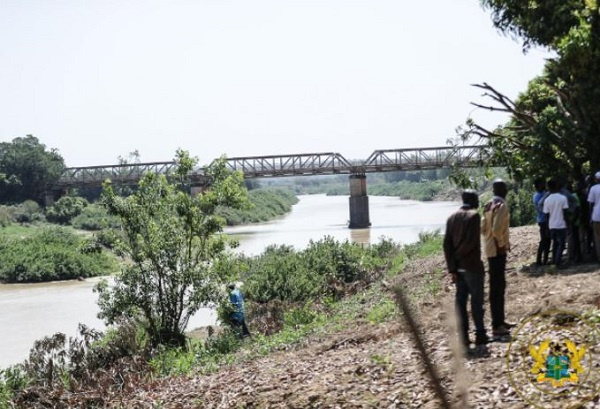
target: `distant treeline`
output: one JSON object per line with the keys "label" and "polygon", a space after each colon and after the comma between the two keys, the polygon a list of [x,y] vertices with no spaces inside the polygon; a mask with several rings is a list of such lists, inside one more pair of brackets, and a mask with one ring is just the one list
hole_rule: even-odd
{"label": "distant treeline", "polygon": [[[395,196],[405,200],[431,201],[437,198],[450,198],[459,196],[457,189],[450,182],[448,177],[451,173],[451,169],[434,169],[430,170],[404,171],[367,174],[367,189],[369,195],[382,196]],[[307,176],[272,179],[263,179],[253,182],[253,186],[269,186],[286,187],[292,190],[297,194],[349,195],[349,186],[348,175],[335,175],[333,176]]]}
{"label": "distant treeline", "polygon": [[245,210],[234,209],[226,207],[222,207],[218,209],[217,213],[225,218],[228,226],[252,223],[264,222],[282,216],[291,211],[292,206],[298,202],[298,199],[292,191],[288,189],[278,188],[261,188],[250,190],[248,194],[252,207]]}

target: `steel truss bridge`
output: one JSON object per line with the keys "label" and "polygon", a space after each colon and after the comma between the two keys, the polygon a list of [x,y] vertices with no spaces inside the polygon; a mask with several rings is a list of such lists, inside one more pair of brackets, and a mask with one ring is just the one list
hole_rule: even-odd
{"label": "steel truss bridge", "polygon": [[[378,150],[374,151],[366,160],[352,161],[348,160],[338,153],[316,153],[225,158],[226,168],[232,171],[241,171],[245,178],[277,177],[309,175],[333,175],[337,174],[362,175],[368,173],[418,170],[456,167],[479,167],[490,160],[489,152],[482,146],[458,146],[454,147],[442,147]],[[51,190],[63,190],[76,187],[99,187],[108,178],[113,184],[130,185],[136,184],[146,173],[150,172],[168,175],[173,174],[176,166],[174,161],[101,166],[75,167],[65,169],[58,181]],[[191,184],[204,185],[209,184],[210,180],[205,174],[205,168],[196,168],[191,175]]]}

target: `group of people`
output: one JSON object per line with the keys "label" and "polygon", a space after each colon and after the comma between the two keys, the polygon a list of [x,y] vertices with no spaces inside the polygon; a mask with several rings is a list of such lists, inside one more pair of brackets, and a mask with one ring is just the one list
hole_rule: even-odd
{"label": "group of people", "polygon": [[[498,341],[510,341],[510,330],[514,325],[505,321],[506,258],[510,249],[509,236],[510,213],[506,203],[507,185],[503,180],[496,180],[493,184],[493,198],[484,206],[483,217],[478,213],[479,199],[477,192],[473,190],[465,190],[462,194],[463,205],[447,219],[443,247],[449,273],[452,281],[456,286],[456,307],[458,318],[459,336],[466,353],[480,356],[487,354],[487,343],[491,341],[486,332],[484,321],[484,286],[485,270],[481,255],[481,245],[483,237],[483,246],[488,263],[489,277],[489,298],[492,323],[492,339]],[[470,296],[471,312],[475,327],[475,350],[470,349],[471,341],[469,335],[469,319],[467,311],[467,304]]]}
{"label": "group of people", "polygon": [[[537,252],[536,265],[554,264],[558,269],[563,268],[569,263],[575,263],[587,260],[600,260],[600,170],[593,177],[589,177],[586,182],[579,182],[574,189],[562,179],[556,178],[550,179],[547,183],[542,179],[535,179],[534,186],[536,191],[533,196],[533,203],[537,213],[536,220],[539,227],[540,239]],[[565,248],[567,252],[567,259],[562,259]]]}
{"label": "group of people", "polygon": [[[449,274],[456,287],[455,301],[458,320],[459,337],[466,352],[470,355],[483,356],[488,353],[486,344],[491,340],[508,342],[511,338],[510,331],[514,325],[505,321],[506,258],[510,248],[509,235],[510,213],[506,202],[507,186],[503,180],[495,180],[492,185],[493,197],[483,208],[483,217],[479,212],[479,197],[475,190],[463,190],[461,207],[447,219],[443,248]],[[563,253],[566,247],[568,261],[579,262],[587,258],[600,261],[600,170],[585,183],[579,183],[574,191],[564,180],[553,178],[546,183],[543,179],[536,180],[533,200],[537,213],[537,221],[540,228],[540,241],[537,253],[536,264],[541,265],[552,263],[558,268],[563,268]],[[492,340],[487,335],[484,322],[484,287],[485,269],[481,254],[482,240],[489,271],[489,299],[492,329]],[[469,316],[467,310],[469,298],[475,329],[475,348],[471,350],[471,340],[469,336]]]}

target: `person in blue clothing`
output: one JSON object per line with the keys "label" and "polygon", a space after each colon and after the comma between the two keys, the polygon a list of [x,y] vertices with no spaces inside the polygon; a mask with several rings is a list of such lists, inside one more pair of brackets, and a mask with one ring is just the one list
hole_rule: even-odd
{"label": "person in blue clothing", "polygon": [[542,179],[536,179],[534,182],[535,191],[533,195],[533,202],[536,212],[536,221],[539,227],[540,240],[538,246],[537,252],[536,265],[540,266],[548,263],[551,241],[547,217],[543,210],[543,201],[548,196],[548,192],[546,190],[546,182]]}
{"label": "person in blue clothing", "polygon": [[234,328],[242,338],[243,337],[251,336],[245,321],[244,300],[241,292],[233,283],[229,283],[228,287],[230,291],[229,295],[229,299],[232,305],[232,312],[230,317]]}

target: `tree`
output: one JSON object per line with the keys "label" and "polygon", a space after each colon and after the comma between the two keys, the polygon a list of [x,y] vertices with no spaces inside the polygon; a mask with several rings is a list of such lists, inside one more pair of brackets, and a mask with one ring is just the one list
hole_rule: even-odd
{"label": "tree", "polygon": [[18,137],[9,142],[0,143],[0,186],[0,203],[17,203],[29,199],[34,200],[41,204],[46,189],[52,184],[58,180],[65,166],[63,159],[56,149],[47,150],[45,145],[40,143],[38,139],[30,134],[25,137]]}
{"label": "tree", "polygon": [[508,123],[496,129],[486,129],[472,120],[468,120],[466,128],[460,130],[464,141],[480,137],[491,149],[495,163],[506,165],[510,173],[516,178],[546,176],[559,173],[580,181],[591,171],[600,169],[600,146],[597,142],[600,135],[600,33],[600,14],[596,1],[552,0],[541,2],[526,2],[515,0],[483,0],[482,4],[491,10],[495,26],[506,34],[521,37],[525,51],[533,46],[543,46],[554,52],[555,56],[547,61],[544,72],[530,82],[527,89],[513,101],[488,83],[474,84],[485,91],[484,95],[492,103],[473,103],[477,107],[511,114]]}
{"label": "tree", "polygon": [[165,175],[149,173],[140,181],[138,191],[126,198],[116,195],[109,183],[105,185],[102,199],[110,214],[120,216],[125,237],[124,250],[133,263],[125,267],[111,287],[105,281],[96,287],[99,294],[100,316],[112,324],[122,317],[133,318],[144,326],[154,344],[184,345],[184,331],[190,318],[199,308],[216,304],[219,300],[222,286],[228,278],[212,268],[213,261],[224,252],[228,244],[227,238],[220,234],[226,221],[214,213],[217,206],[224,205],[239,208],[248,205],[247,192],[243,187],[243,174],[227,172],[223,158],[214,162],[205,170],[211,181],[210,189],[192,198],[187,192],[189,177],[196,162],[186,152],[179,150],[176,157],[176,172],[167,179]]}

